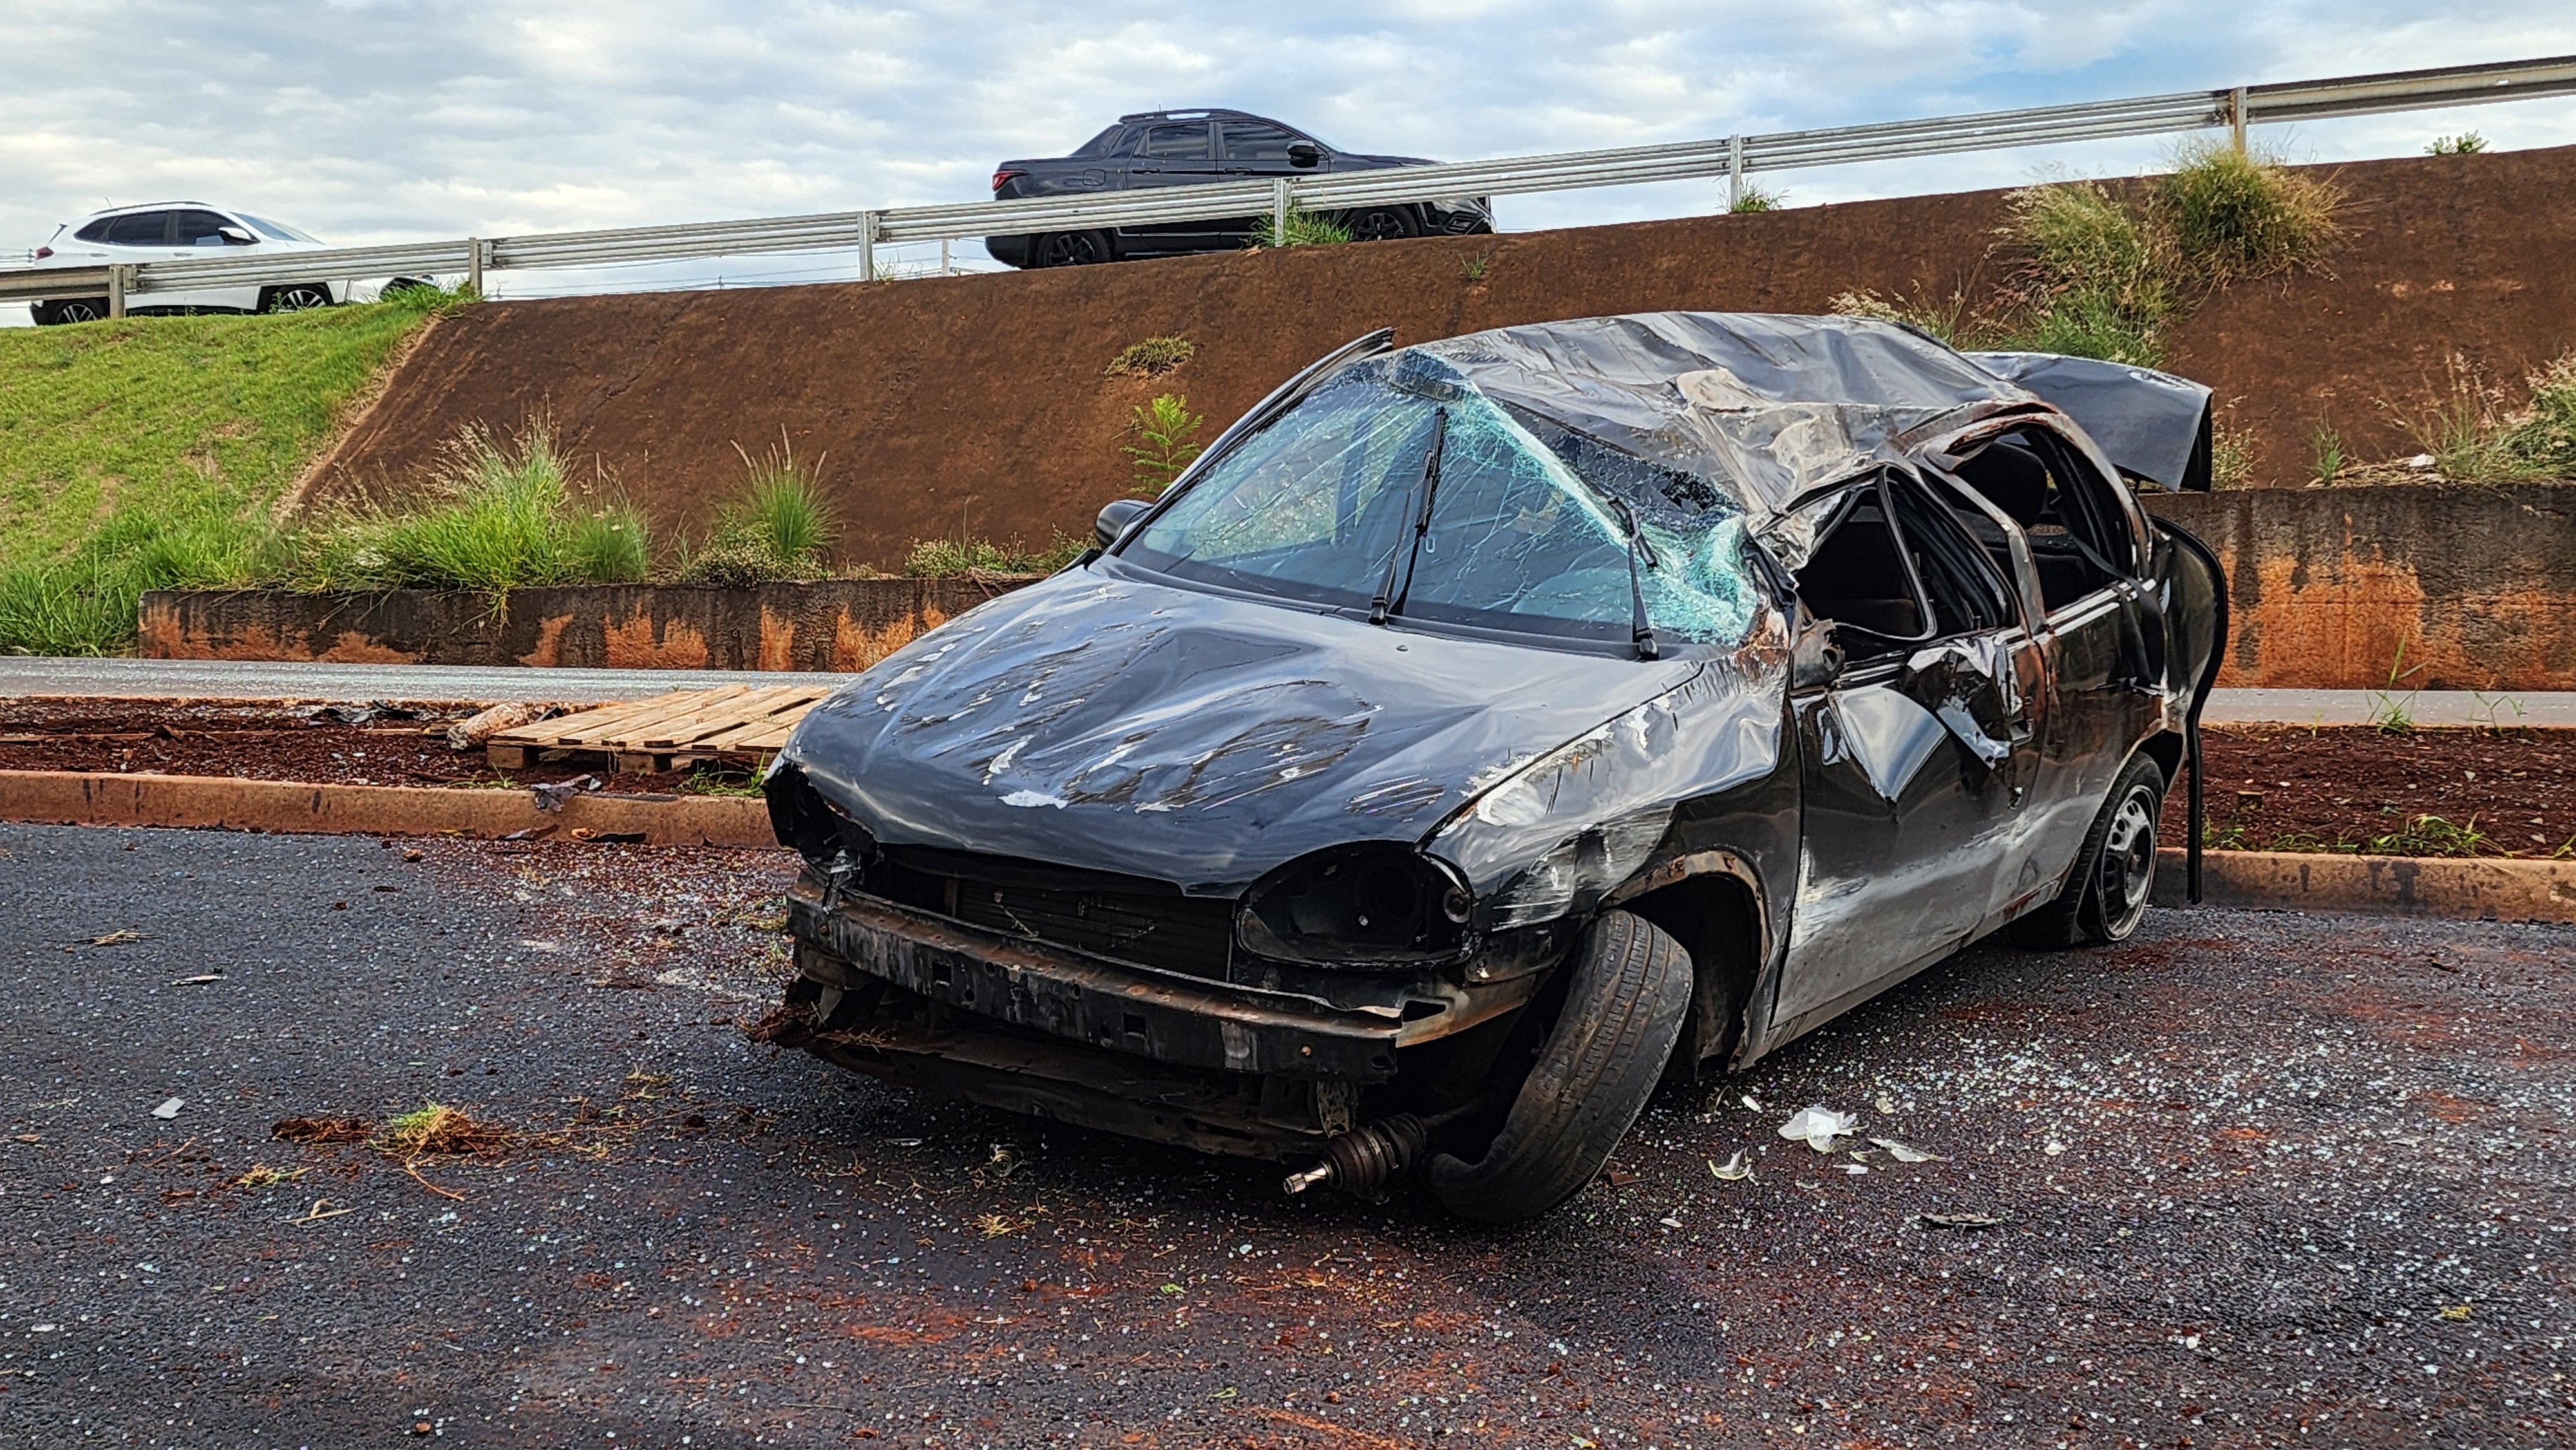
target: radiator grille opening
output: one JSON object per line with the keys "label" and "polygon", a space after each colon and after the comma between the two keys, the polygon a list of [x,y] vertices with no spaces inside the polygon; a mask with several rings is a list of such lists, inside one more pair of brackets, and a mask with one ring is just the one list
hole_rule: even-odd
{"label": "radiator grille opening", "polygon": [[1169,885],[1139,879],[1007,859],[916,848],[892,848],[870,878],[870,888],[886,898],[1005,935],[1136,964],[1217,980],[1228,980],[1233,941],[1231,901],[1184,896]]}

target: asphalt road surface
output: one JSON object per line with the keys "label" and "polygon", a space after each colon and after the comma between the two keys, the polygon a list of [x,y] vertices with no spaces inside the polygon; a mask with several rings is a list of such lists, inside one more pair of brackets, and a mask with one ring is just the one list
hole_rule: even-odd
{"label": "asphalt road surface", "polygon": [[[0,826],[10,1004],[0,1054],[0,1445],[353,1446],[442,1441],[535,1446],[932,1445],[1262,1446],[2565,1445],[2575,1438],[2576,931],[2163,911],[2125,948],[2053,958],[1977,948],[1732,1081],[1658,1102],[1603,1180],[1541,1223],[1503,1232],[1453,1224],[1420,1200],[1282,1199],[1276,1173],[923,1099],[749,1044],[734,1026],[775,994],[777,854]],[[435,1099],[517,1136],[485,1157],[396,1159],[365,1144],[302,1146],[269,1136],[286,1117],[385,1116]],[[1941,1162],[1820,1154],[1775,1132],[1794,1109],[1820,1100]],[[1743,1149],[1754,1176],[1722,1182],[1711,1170]],[[1924,1213],[1990,1216],[1985,1228],[1928,1226]]]}

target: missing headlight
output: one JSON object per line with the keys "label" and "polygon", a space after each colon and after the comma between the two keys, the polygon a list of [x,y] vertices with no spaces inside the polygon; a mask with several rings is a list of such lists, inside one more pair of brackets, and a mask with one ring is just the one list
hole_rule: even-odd
{"label": "missing headlight", "polygon": [[1238,936],[1245,949],[1261,956],[1322,965],[1410,964],[1454,958],[1461,951],[1474,900],[1452,870],[1408,847],[1388,842],[1325,850],[1286,864],[1256,884],[1237,913]]}

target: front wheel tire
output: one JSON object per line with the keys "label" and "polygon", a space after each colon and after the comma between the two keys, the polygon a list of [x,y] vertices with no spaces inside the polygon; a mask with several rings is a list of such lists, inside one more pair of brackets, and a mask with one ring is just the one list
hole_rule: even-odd
{"label": "front wheel tire", "polygon": [[1596,1175],[1652,1096],[1680,1033],[1692,998],[1693,964],[1677,940],[1640,916],[1616,909],[1601,913],[1565,970],[1571,973],[1563,1005],[1497,1136],[1476,1163],[1442,1153],[1430,1165],[1432,1187],[1446,1208],[1462,1217],[1497,1224],[1531,1219],[1570,1198]]}
{"label": "front wheel tire", "polygon": [[1419,229],[1410,210],[1394,207],[1379,207],[1353,212],[1348,218],[1346,225],[1354,241],[1375,241],[1405,239],[1419,235]]}

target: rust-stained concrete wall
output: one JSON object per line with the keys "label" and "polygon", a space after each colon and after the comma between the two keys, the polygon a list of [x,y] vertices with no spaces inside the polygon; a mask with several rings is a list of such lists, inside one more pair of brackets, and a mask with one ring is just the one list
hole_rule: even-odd
{"label": "rust-stained concrete wall", "polygon": [[2501,487],[2413,486],[2251,490],[2148,498],[2149,511],[2181,523],[2216,549],[2229,572],[2232,640],[2222,686],[2386,689],[2397,672],[2399,688],[2487,690],[2576,690],[2576,485],[2537,484]]}
{"label": "rust-stained concrete wall", "polygon": [[650,585],[535,588],[511,591],[502,610],[480,594],[404,590],[378,595],[314,595],[267,591],[146,593],[141,603],[139,652],[149,658],[332,661],[500,666],[841,671],[864,669],[914,637],[1022,581],[896,578],[772,584],[750,589]]}

